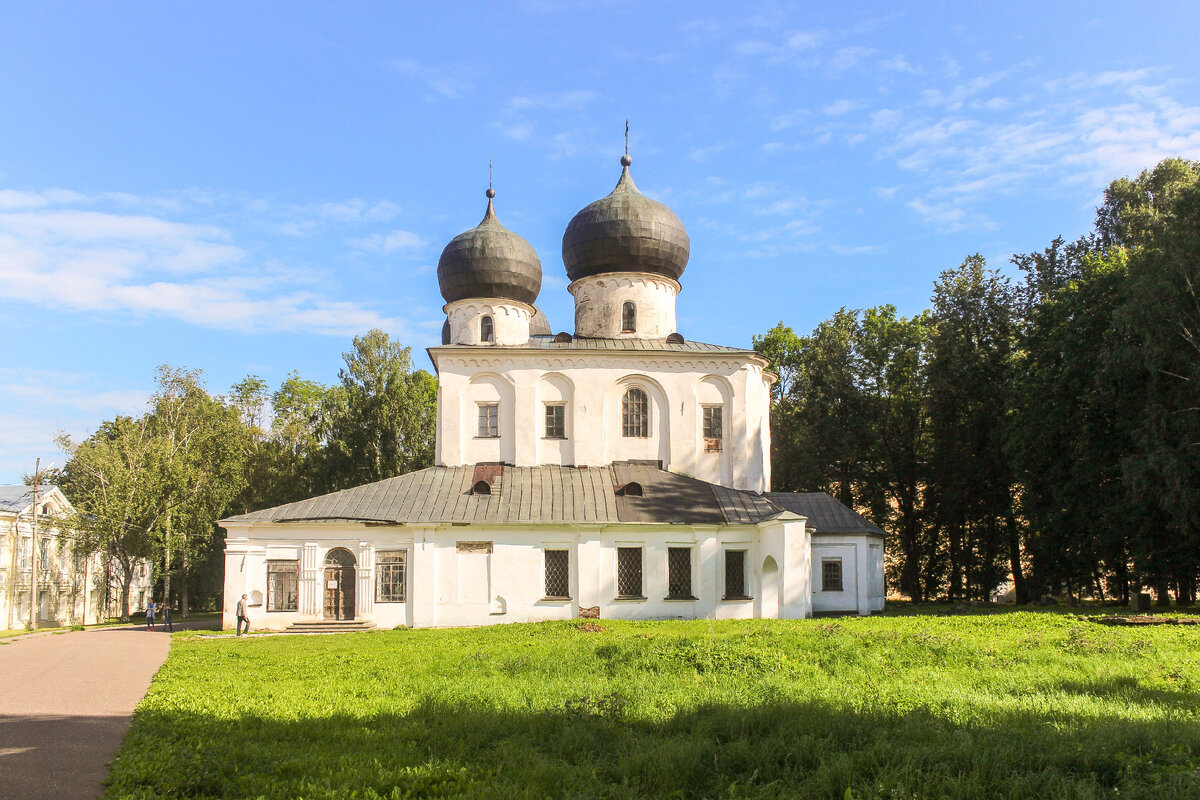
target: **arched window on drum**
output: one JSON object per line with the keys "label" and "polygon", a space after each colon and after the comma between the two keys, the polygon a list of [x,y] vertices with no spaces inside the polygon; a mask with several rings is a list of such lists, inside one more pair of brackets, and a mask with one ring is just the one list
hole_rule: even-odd
{"label": "arched window on drum", "polygon": [[634,303],[630,301],[625,301],[622,306],[622,332],[636,332],[636,307]]}
{"label": "arched window on drum", "polygon": [[486,343],[494,342],[494,337],[493,320],[491,316],[483,316],[480,323],[481,327],[481,332],[480,341]]}
{"label": "arched window on drum", "polygon": [[647,438],[649,434],[649,404],[646,392],[638,387],[631,387],[624,395],[622,403],[622,436],[629,438]]}

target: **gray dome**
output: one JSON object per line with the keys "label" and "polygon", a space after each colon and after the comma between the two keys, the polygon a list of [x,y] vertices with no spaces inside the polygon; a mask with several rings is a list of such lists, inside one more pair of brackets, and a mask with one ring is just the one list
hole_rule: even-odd
{"label": "gray dome", "polygon": [[535,251],[525,239],[503,227],[496,217],[491,199],[495,194],[489,188],[487,211],[479,225],[453,238],[445,247],[440,257],[437,270],[441,294],[447,303],[470,298],[495,298],[512,300],[533,305],[539,293],[542,276],[540,261]]}
{"label": "gray dome", "polygon": [[639,193],[629,172],[630,158],[626,155],[622,160],[623,170],[617,185],[609,195],[590,204],[576,214],[569,224],[563,237],[562,255],[568,276],[572,281],[596,274],[612,272],[647,272],[678,280],[686,267],[690,253],[690,239],[681,221],[668,207]]}
{"label": "gray dome", "polygon": [[553,334],[547,318],[540,308],[536,307],[530,321],[530,336],[544,335],[548,336]]}

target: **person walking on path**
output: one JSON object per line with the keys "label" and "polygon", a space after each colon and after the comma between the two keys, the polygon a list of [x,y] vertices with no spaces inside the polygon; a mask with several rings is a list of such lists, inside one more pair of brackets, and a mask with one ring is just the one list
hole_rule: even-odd
{"label": "person walking on path", "polygon": [[147,602],[146,611],[146,628],[149,632],[153,630],[155,619],[155,604],[152,598]]}
{"label": "person walking on path", "polygon": [[248,595],[243,594],[236,607],[237,627],[237,637],[243,635],[242,627],[244,622],[245,628],[245,633],[249,633],[249,619],[247,613],[247,603]]}
{"label": "person walking on path", "polygon": [[173,626],[171,612],[171,606],[169,602],[165,601],[161,606],[163,614],[163,625],[165,630],[169,632],[173,632]]}

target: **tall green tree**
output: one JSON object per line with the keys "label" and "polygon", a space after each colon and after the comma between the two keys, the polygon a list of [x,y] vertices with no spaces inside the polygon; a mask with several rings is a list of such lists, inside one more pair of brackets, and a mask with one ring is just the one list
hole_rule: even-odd
{"label": "tall green tree", "polygon": [[1021,532],[1014,511],[1015,482],[1006,450],[1006,422],[1010,399],[1011,366],[1016,332],[1016,298],[1009,281],[997,271],[988,268],[982,256],[971,255],[957,268],[943,272],[935,284],[932,302],[934,331],[929,366],[929,399],[932,451],[929,480],[937,523],[944,534],[947,547],[947,593],[951,600],[970,597],[984,598],[1011,571],[1018,600],[1025,600]]}
{"label": "tall green tree", "polygon": [[376,329],[353,339],[353,349],[343,354],[346,365],[339,374],[341,385],[323,397],[323,410],[329,425],[323,464],[323,490],[331,491],[384,479],[432,465],[436,422],[437,380],[425,370],[412,370],[411,349],[393,340],[383,331]]}

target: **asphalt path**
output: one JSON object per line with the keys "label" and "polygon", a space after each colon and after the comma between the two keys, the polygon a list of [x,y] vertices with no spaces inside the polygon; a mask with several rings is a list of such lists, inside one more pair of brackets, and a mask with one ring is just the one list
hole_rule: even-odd
{"label": "asphalt path", "polygon": [[134,709],[147,690],[152,678],[168,655],[170,639],[167,633],[145,631],[144,626],[25,636],[0,643],[0,800],[29,800],[37,797],[68,800],[96,798],[102,794],[108,764],[121,743]]}

